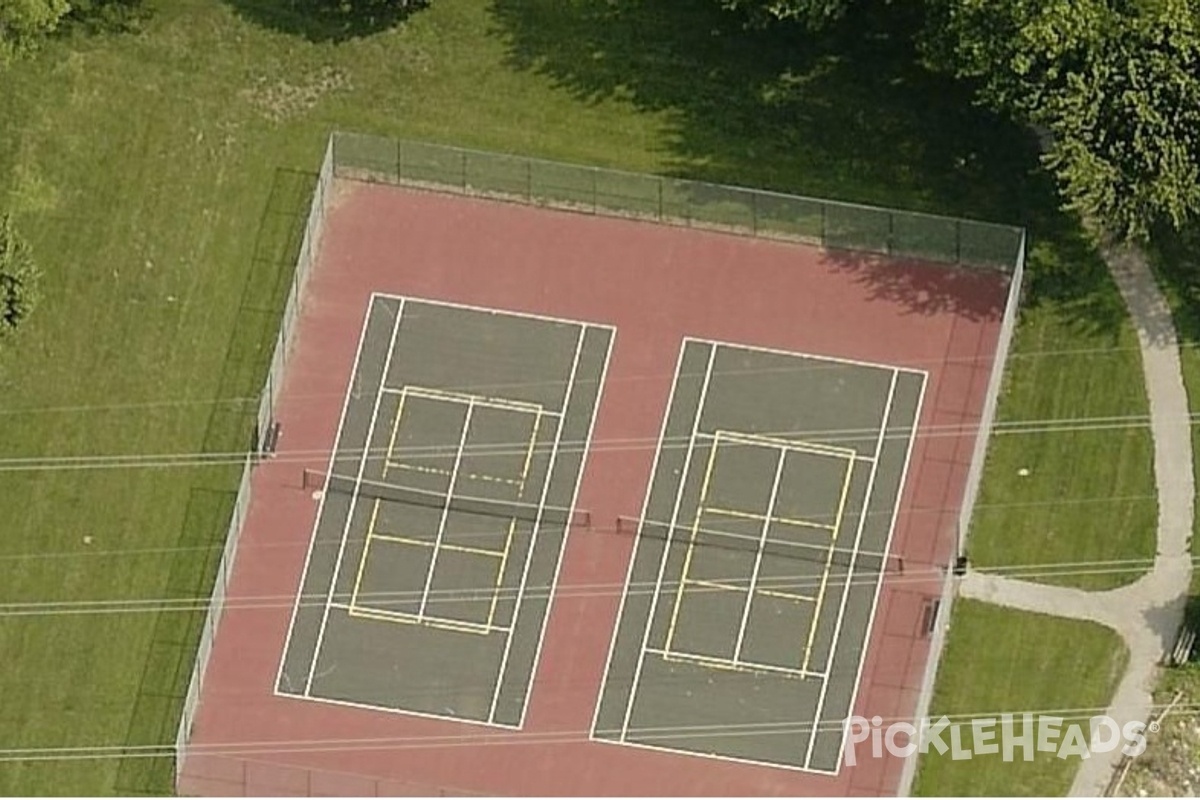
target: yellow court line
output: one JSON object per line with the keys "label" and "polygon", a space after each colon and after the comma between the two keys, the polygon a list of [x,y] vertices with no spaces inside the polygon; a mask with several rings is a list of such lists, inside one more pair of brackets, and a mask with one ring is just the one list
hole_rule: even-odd
{"label": "yellow court line", "polygon": [[476,623],[425,616],[420,617],[402,612],[396,612],[360,607],[347,610],[348,616],[409,625],[422,626],[468,633],[479,635],[488,635],[495,632],[509,633],[509,629]]}
{"label": "yellow court line", "polygon": [[[461,545],[442,543],[439,547],[446,550],[496,558],[502,558],[504,555],[503,551],[498,551]],[[375,534],[372,538],[399,544],[432,548],[437,546],[435,542],[390,534]]]}
{"label": "yellow court line", "polygon": [[391,388],[385,390],[395,393],[409,394],[415,397],[461,404],[469,404],[506,410],[512,410],[530,413],[555,414],[546,410],[543,405],[504,398],[456,392],[429,387],[411,386],[406,386],[398,390]]}
{"label": "yellow court line", "polygon": [[718,443],[723,439],[730,441],[761,445],[783,450],[809,452],[820,455],[836,456],[848,459],[856,459],[859,455],[857,450],[810,442],[789,440],[757,434],[746,433],[719,429],[713,432],[713,440]]}
{"label": "yellow court line", "polygon": [[[535,417],[534,423],[531,431],[529,447],[527,451],[520,477],[519,497],[523,495],[526,480],[527,480],[538,436],[540,432],[541,421],[543,415],[540,409]],[[548,474],[547,481],[551,477]]]}
{"label": "yellow court line", "polygon": [[352,610],[355,607],[365,569],[372,539],[376,537],[375,530],[376,519],[380,503],[376,498],[373,502],[371,514],[368,524],[367,534],[364,540],[363,550],[356,574],[349,603]]}
{"label": "yellow court line", "polygon": [[[450,476],[452,471],[444,468],[401,463],[389,461],[385,466],[389,469],[400,469],[414,471],[423,473]],[[479,481],[521,486],[521,482],[516,479],[499,477],[480,473],[467,473],[459,472],[459,477]]]}
{"label": "yellow court line", "polygon": [[392,463],[395,445],[400,425],[401,418],[405,407],[406,394],[401,393],[395,413],[387,451],[384,461],[383,477],[386,479],[388,470]]}
{"label": "yellow court line", "polygon": [[793,601],[800,601],[813,603],[817,603],[817,598],[808,596],[768,589],[760,589],[756,588],[755,593],[786,600]]}
{"label": "yellow court line", "polygon": [[691,663],[732,672],[755,674],[770,673],[781,674],[803,678],[824,678],[819,673],[776,665],[742,661],[737,662],[727,659],[679,651],[647,649],[647,652],[655,653],[668,662],[685,663]]}
{"label": "yellow court line", "polygon": [[[701,514],[706,513],[770,523],[776,522],[793,526],[815,528],[832,531],[836,530],[836,526],[827,524],[792,518],[769,516],[763,513],[749,512],[712,506],[706,506],[699,509]],[[713,533],[721,533],[714,531],[709,531]]]}
{"label": "yellow court line", "polygon": [[[680,609],[683,599],[685,587],[688,581],[691,561],[695,548],[701,514],[696,513],[691,531],[674,603],[663,649],[669,650],[674,637]],[[710,450],[706,466],[698,505],[698,509],[703,508],[707,497],[711,478],[714,472],[716,455],[719,448],[714,445]],[[682,492],[684,487],[682,482],[678,490]],[[686,482],[686,473],[680,480]],[[670,533],[668,530],[668,545]],[[646,624],[652,624],[652,620]]]}
{"label": "yellow court line", "polygon": [[825,565],[821,578],[809,633],[806,644],[801,668],[807,671],[810,663],[816,632],[824,602],[834,552],[837,539],[837,532],[841,525],[850,489],[851,480],[853,473],[853,461],[847,465],[845,473],[842,491],[836,516],[836,525],[827,555]]}
{"label": "yellow court line", "polygon": [[491,626],[493,622],[500,595],[503,589],[503,581],[509,555],[515,531],[516,519],[510,520],[504,548],[500,555],[500,560],[495,581],[495,588],[492,598],[486,623]]}

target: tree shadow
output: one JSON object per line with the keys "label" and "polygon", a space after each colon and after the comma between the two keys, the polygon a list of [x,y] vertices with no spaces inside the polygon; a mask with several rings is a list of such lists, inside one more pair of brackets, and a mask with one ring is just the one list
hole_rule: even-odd
{"label": "tree shadow", "polygon": [[[853,4],[847,16],[826,32],[814,33],[797,24],[755,29],[709,0],[492,0],[495,33],[507,43],[509,65],[542,74],[586,103],[614,99],[663,116],[669,128],[668,175],[1026,226],[1035,239],[1054,239],[1054,249],[1031,254],[1026,306],[1052,300],[1061,306],[1075,324],[1116,335],[1125,317],[1115,293],[1101,289],[1108,276],[1088,242],[1072,232],[1079,224],[1061,210],[1054,184],[1041,167],[1036,137],[1029,131],[974,104],[972,86],[926,68],[915,45],[923,25],[921,4],[868,1]],[[968,313],[994,314],[992,304],[953,296],[962,287],[954,280],[905,279],[889,272],[882,261],[839,253],[830,256],[888,297],[922,314],[957,306]]]}
{"label": "tree shadow", "polygon": [[224,0],[236,13],[252,23],[288,34],[302,37],[311,42],[340,42],[367,36],[387,30],[399,24],[428,5],[427,0]]}

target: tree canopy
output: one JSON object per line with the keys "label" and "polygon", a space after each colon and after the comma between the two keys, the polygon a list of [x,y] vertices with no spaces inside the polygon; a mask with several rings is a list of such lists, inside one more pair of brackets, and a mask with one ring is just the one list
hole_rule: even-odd
{"label": "tree canopy", "polygon": [[63,16],[71,9],[67,0],[0,0],[0,64],[20,50],[29,46],[42,36],[55,30]]}
{"label": "tree canopy", "polygon": [[[1200,217],[1200,0],[926,0],[927,18],[923,46],[931,65],[975,83],[980,101],[1048,133],[1045,160],[1058,179],[1067,204],[1115,235],[1140,239],[1155,222],[1165,221],[1176,227]],[[854,0],[720,0],[759,19],[800,20],[813,28],[828,24],[841,17]]]}
{"label": "tree canopy", "polygon": [[10,214],[0,215],[0,341],[13,336],[32,313],[39,299],[40,274],[34,262],[29,246],[16,229]]}

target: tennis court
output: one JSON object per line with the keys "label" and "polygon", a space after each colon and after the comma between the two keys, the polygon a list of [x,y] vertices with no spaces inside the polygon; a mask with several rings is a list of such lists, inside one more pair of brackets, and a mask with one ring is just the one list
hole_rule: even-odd
{"label": "tennis court", "polygon": [[691,339],[683,345],[628,577],[593,729],[594,739],[834,774],[840,765],[843,720],[851,713],[880,583],[889,565],[887,554],[925,384],[925,372]]}
{"label": "tennis court", "polygon": [[278,693],[316,700],[513,727],[521,726],[548,609],[568,528],[587,519],[573,507],[614,332],[604,326],[377,294],[369,305],[334,452],[327,470],[310,483],[321,505],[277,683]]}

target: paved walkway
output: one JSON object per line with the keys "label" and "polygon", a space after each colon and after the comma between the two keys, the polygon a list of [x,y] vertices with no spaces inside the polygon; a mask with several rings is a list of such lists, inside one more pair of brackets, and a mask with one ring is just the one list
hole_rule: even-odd
{"label": "paved walkway", "polygon": [[[970,572],[961,580],[960,595],[1023,610],[1098,622],[1118,631],[1131,651],[1129,665],[1107,713],[1120,722],[1149,719],[1158,663],[1172,644],[1182,618],[1191,572],[1189,546],[1192,533],[1195,490],[1187,398],[1182,378],[1178,346],[1169,310],[1141,253],[1131,248],[1107,250],[1105,256],[1138,333],[1151,418],[1158,505],[1157,553],[1153,570],[1129,586],[1102,592],[1043,585],[981,573]],[[1102,793],[1122,755],[1118,752],[1098,754],[1083,762],[1071,789],[1071,796],[1093,796]]]}

